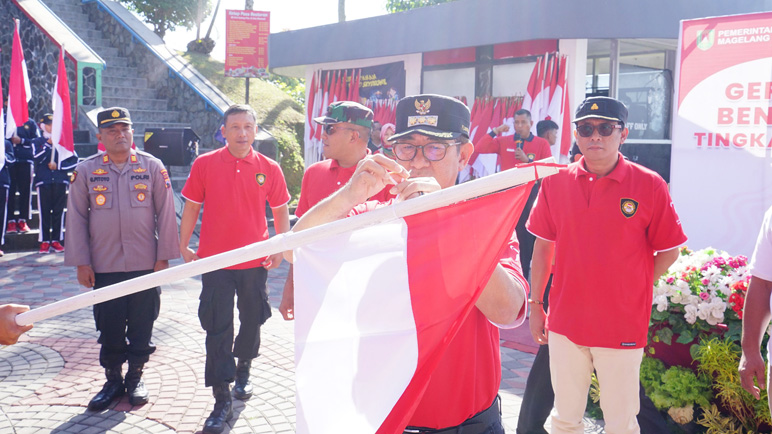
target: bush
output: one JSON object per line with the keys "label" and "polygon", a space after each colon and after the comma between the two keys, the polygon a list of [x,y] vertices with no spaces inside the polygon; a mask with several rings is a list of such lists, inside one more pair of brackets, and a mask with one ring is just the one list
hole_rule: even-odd
{"label": "bush", "polygon": [[187,44],[187,52],[193,53],[210,54],[213,49],[215,45],[215,41],[210,38],[204,38],[191,41]]}

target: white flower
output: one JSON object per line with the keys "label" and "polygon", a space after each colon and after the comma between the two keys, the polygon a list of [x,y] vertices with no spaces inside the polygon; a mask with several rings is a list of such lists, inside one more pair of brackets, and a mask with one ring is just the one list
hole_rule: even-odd
{"label": "white flower", "polygon": [[668,301],[666,296],[664,295],[659,295],[653,299],[653,303],[657,305],[657,310],[660,312],[667,310],[668,306]]}
{"label": "white flower", "polygon": [[685,312],[684,317],[686,321],[690,324],[694,324],[696,322],[696,318],[697,308],[695,305],[686,305],[685,308]]}

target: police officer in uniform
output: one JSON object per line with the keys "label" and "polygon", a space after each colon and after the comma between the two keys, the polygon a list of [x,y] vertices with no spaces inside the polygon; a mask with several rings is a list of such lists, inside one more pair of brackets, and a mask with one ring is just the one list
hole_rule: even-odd
{"label": "police officer in uniform", "polygon": [[[161,161],[146,153],[131,149],[133,131],[129,110],[114,106],[101,112],[97,116],[99,131],[97,137],[107,149],[81,162],[72,176],[66,226],[68,248],[65,253],[65,265],[76,266],[79,284],[96,289],[167,268],[169,260],[179,257],[177,226],[170,179]],[[157,287],[95,305],[94,314],[97,328],[100,332],[100,363],[105,369],[107,381],[102,389],[90,402],[88,408],[93,411],[100,411],[108,407],[112,401],[127,392],[131,405],[142,405],[148,401],[148,393],[141,379],[144,365],[156,348],[151,341],[153,324],[159,313],[161,288]],[[128,371],[124,380],[122,374],[122,364],[128,360]]]}
{"label": "police officer in uniform", "polygon": [[[38,128],[34,120],[30,119],[18,128],[15,135],[10,138],[13,144],[16,161],[9,166],[9,172],[11,179],[11,183],[7,208],[8,224],[7,231],[25,233],[31,231],[27,223],[30,218],[31,210],[31,193],[33,174],[33,146],[32,141],[40,136]],[[18,199],[16,196],[18,191]]]}
{"label": "police officer in uniform", "polygon": [[[39,239],[41,243],[39,253],[46,254],[52,249],[58,253],[64,252],[64,248],[61,243],[63,239],[64,210],[67,198],[67,187],[70,183],[68,171],[74,169],[79,161],[76,153],[60,161],[60,154],[52,145],[51,139],[53,114],[45,114],[40,120],[40,127],[43,132],[43,137],[32,139],[35,165],[34,174],[34,182],[38,195],[38,207],[40,214],[40,230]],[[52,151],[55,155],[52,161]]]}

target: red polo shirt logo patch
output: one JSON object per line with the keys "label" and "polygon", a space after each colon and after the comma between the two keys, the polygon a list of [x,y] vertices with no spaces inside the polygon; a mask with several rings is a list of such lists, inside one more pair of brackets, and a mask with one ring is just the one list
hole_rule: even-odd
{"label": "red polo shirt logo patch", "polygon": [[632,199],[621,199],[620,205],[622,213],[625,217],[630,218],[634,216],[638,209],[639,203]]}
{"label": "red polo shirt logo patch", "polygon": [[259,174],[256,174],[256,182],[260,185],[262,186],[265,182],[266,178],[266,175],[261,173],[257,173]]}

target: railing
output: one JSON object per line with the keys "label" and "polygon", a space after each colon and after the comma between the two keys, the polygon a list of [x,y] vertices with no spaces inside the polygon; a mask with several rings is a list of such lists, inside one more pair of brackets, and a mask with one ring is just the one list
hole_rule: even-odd
{"label": "railing", "polygon": [[[136,41],[144,46],[168,67],[170,75],[174,74],[185,83],[207,103],[207,109],[211,108],[221,115],[232,103],[220,90],[194,69],[184,59],[168,48],[160,37],[154,33],[132,15],[122,6],[113,1],[105,0],[81,0],[84,4],[97,2],[98,7],[110,15],[132,35],[132,41]],[[137,23],[129,23],[126,19],[133,19]]]}
{"label": "railing", "polygon": [[12,0],[19,8],[52,41],[60,47],[64,45],[66,53],[76,65],[77,79],[77,105],[84,105],[84,91],[85,69],[90,68],[95,71],[95,92],[94,99],[97,106],[101,105],[102,72],[106,65],[105,61],[87,44],[75,33],[46,5],[39,0]]}

